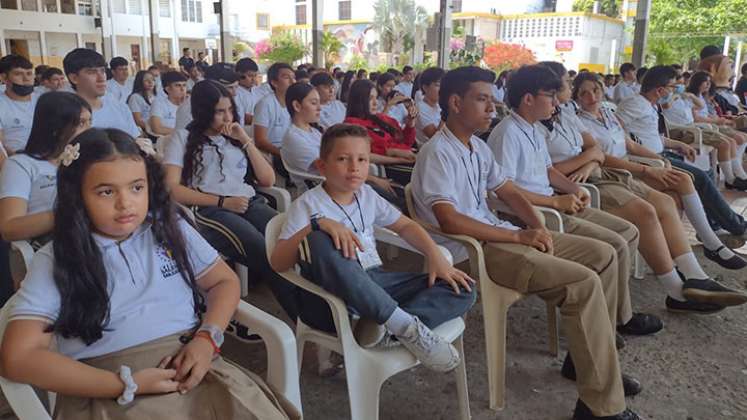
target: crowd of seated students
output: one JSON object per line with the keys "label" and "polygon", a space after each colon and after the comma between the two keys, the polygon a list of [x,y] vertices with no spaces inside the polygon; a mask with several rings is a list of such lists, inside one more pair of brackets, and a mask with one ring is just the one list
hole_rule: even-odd
{"label": "crowd of seated students", "polygon": [[[747,222],[729,206],[712,174],[692,164],[696,153],[691,127],[702,131],[704,143],[715,148],[726,189],[747,191],[743,159],[747,141],[744,112],[746,65],[736,91],[730,90],[733,64],[717,49],[705,48],[696,72],[684,74],[681,67],[620,65],[619,76],[569,71],[561,63],[545,62],[499,73],[475,67],[373,72],[272,64],[263,83],[258,64],[249,58],[209,66],[184,54],[177,70],[155,65],[130,77],[128,60],[117,56],[108,63],[95,51],[77,48],[64,56],[63,69],[34,67],[27,59],[13,54],[0,59],[4,83],[0,98],[0,196],[1,274],[8,296],[17,290],[0,354],[0,375],[59,393],[56,418],[142,417],[199,418],[207,411],[224,418],[296,418],[295,409],[260,380],[218,357],[225,330],[244,341],[260,340],[249,328],[230,319],[239,301],[238,279],[222,258],[245,265],[252,282],[265,282],[288,318],[334,333],[334,325],[322,300],[294,286],[278,274],[299,265],[302,275],[342,299],[360,317],[355,337],[364,348],[405,347],[427,367],[440,372],[453,370],[464,356],[432,330],[443,322],[465,314],[477,299],[473,279],[444,260],[435,244],[447,246],[457,263],[467,259],[463,246],[440,235],[431,236],[407,215],[403,189],[410,184],[416,216],[448,234],[468,235],[481,242],[492,281],[559,306],[569,348],[560,373],[579,387],[574,419],[639,419],[626,405],[625,397],[640,393],[643,386],[620,365],[618,354],[628,335],[652,335],[664,327],[658,316],[635,312],[628,284],[634,255],[639,251],[667,292],[664,305],[670,312],[708,314],[747,302],[747,295],[712,279],[692,252],[680,214],[682,208],[697,234],[707,258],[728,269],[742,270],[747,262],[718,239],[718,229],[744,236]],[[374,235],[376,226],[391,229],[427,257],[427,274],[384,271]],[[280,178],[295,196],[274,252],[268,258],[264,238],[266,225],[278,212],[257,189],[277,185]],[[6,275],[10,241],[29,241],[36,252],[24,278]],[[546,206],[560,211],[565,232],[550,232],[532,207]],[[320,352],[320,375],[339,371],[339,356]],[[179,394],[194,401],[212,401],[200,411],[187,412]],[[601,208],[591,208],[586,182],[600,189]],[[635,156],[662,161],[661,167],[636,162]],[[497,213],[489,205],[489,196],[504,204]],[[57,352],[47,348],[54,336],[58,341]],[[309,252],[302,259],[297,250],[302,243]],[[145,394],[162,394],[157,398],[133,398]]]}

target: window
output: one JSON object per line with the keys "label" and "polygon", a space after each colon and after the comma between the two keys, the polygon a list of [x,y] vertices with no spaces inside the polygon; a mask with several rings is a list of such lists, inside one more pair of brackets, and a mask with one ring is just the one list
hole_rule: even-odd
{"label": "window", "polygon": [[79,15],[88,16],[93,16],[94,14],[93,4],[93,0],[78,0],[78,13]]}
{"label": "window", "polygon": [[302,25],[307,23],[307,19],[306,6],[305,4],[299,4],[301,5],[296,5],[296,24],[298,25]]}
{"label": "window", "polygon": [[159,16],[164,17],[171,17],[170,2],[169,0],[159,0]]}
{"label": "window", "polygon": [[75,14],[75,0],[62,0],[60,1],[61,7],[61,12],[65,14]]}
{"label": "window", "polygon": [[0,0],[0,8],[9,9],[16,9],[18,8],[16,0]]}
{"label": "window", "polygon": [[138,15],[142,15],[142,11],[141,4],[140,0],[128,0],[128,14]]}
{"label": "window", "polygon": [[182,21],[189,22],[195,22],[202,23],[202,2],[198,0],[181,0],[182,12]]}
{"label": "window", "polygon": [[339,20],[350,20],[351,18],[351,5],[352,1],[348,0],[344,1],[340,1],[338,4],[338,8]]}
{"label": "window", "polygon": [[58,12],[57,8],[57,4],[56,0],[43,0],[42,3],[42,10],[43,12],[54,13]]}
{"label": "window", "polygon": [[258,30],[270,30],[270,15],[268,14],[262,13],[258,13],[257,16],[257,21],[256,25]]}
{"label": "window", "polygon": [[36,0],[21,0],[21,4],[22,10],[27,11],[37,11],[37,5]]}
{"label": "window", "polygon": [[96,51],[96,43],[94,42],[85,42],[85,48],[88,49],[95,51]]}
{"label": "window", "polygon": [[452,0],[452,11],[453,13],[457,13],[462,12],[462,0]]}
{"label": "window", "polygon": [[126,13],[126,5],[125,0],[112,0],[111,4],[112,6],[112,12],[114,13],[118,13],[122,14]]}

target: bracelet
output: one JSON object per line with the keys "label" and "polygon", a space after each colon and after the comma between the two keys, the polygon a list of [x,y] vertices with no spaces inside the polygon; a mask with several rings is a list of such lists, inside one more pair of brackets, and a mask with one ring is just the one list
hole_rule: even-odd
{"label": "bracelet", "polygon": [[120,405],[126,405],[130,403],[134,400],[135,394],[138,388],[138,386],[135,382],[132,376],[131,369],[125,365],[121,365],[119,372],[119,376],[122,381],[125,385],[125,388],[122,393],[117,399],[117,403]]}
{"label": "bracelet", "polygon": [[211,345],[213,347],[214,355],[219,355],[221,352],[220,347],[218,347],[216,343],[214,341],[209,332],[205,330],[202,330],[197,332],[194,336],[196,338],[203,338],[207,340]]}
{"label": "bracelet", "polygon": [[219,196],[219,197],[217,205],[218,207],[222,208],[224,204],[225,196]]}
{"label": "bracelet", "polygon": [[245,143],[244,144],[241,148],[244,152],[245,151],[253,144],[253,141],[250,140]]}

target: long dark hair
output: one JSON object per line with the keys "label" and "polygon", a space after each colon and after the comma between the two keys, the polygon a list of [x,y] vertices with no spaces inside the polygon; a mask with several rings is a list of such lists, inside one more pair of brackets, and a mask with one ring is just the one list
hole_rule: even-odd
{"label": "long dark hair", "polygon": [[40,97],[35,108],[32,127],[27,144],[22,152],[34,158],[41,160],[47,160],[55,158],[61,154],[65,146],[70,140],[73,133],[80,122],[80,115],[84,108],[91,112],[91,108],[87,101],[72,92],[47,92]]}
{"label": "long dark hair", "polygon": [[373,122],[382,130],[394,137],[397,135],[398,129],[385,122],[375,114],[370,112],[369,101],[371,91],[375,86],[371,81],[363,79],[355,81],[352,86],[350,91],[348,104],[346,113],[346,117],[351,117],[369,120]]}
{"label": "long dark hair", "polygon": [[396,79],[394,75],[390,73],[383,73],[377,78],[376,85],[377,91],[380,97],[384,99],[386,99],[383,94],[382,91],[383,85],[390,81],[395,81],[396,84]]}
{"label": "long dark hair", "polygon": [[[296,82],[288,88],[285,96],[286,106],[291,118],[297,113],[293,107],[293,102],[298,102],[300,105],[303,101],[315,88],[312,84],[300,82]],[[310,123],[310,126],[316,129],[322,134],[324,132],[323,128],[317,123]]]}
{"label": "long dark hair", "polygon": [[110,319],[110,297],[108,291],[108,279],[101,252],[92,234],[93,225],[83,202],[81,188],[85,174],[93,164],[122,157],[143,161],[146,167],[148,187],[148,210],[156,242],[170,252],[187,286],[192,290],[195,312],[199,319],[204,300],[196,284],[193,268],[189,261],[184,239],[178,224],[180,213],[171,199],[164,180],[165,171],[156,158],[143,153],[130,135],[118,129],[89,129],[75,138],[71,144],[80,144],[79,157],[68,166],[61,166],[58,173],[57,186],[57,201],[55,206],[53,236],[54,267],[53,276],[61,298],[59,318],[46,330],[58,334],[65,338],[79,338],[88,345],[100,340]]}
{"label": "long dark hair", "polygon": [[[700,90],[700,86],[705,82],[711,79],[711,75],[707,72],[702,71],[698,71],[691,76],[689,83],[687,87],[687,91],[697,96],[701,96]],[[713,82],[710,86],[713,87]]]}
{"label": "long dark hair", "polygon": [[347,103],[348,98],[349,94],[349,91],[351,87],[353,77],[355,77],[355,71],[350,70],[345,73],[341,86],[340,93],[340,99],[343,103]]}
{"label": "long dark hair", "polygon": [[[141,95],[147,104],[151,106],[151,102],[145,92],[144,81],[144,77],[150,73],[144,70],[140,70],[142,71],[138,71],[135,77],[133,85],[133,89],[127,100],[128,102],[132,95],[137,94]],[[152,92],[153,96],[157,96],[157,90],[155,84]]]}
{"label": "long dark hair", "polygon": [[[239,121],[237,110],[232,96],[226,88],[221,84],[212,80],[204,80],[197,83],[192,90],[191,100],[191,111],[193,119],[186,128],[189,132],[185,149],[184,162],[182,173],[182,183],[187,186],[191,185],[193,177],[200,176],[204,168],[202,161],[203,150],[206,145],[213,147],[218,155],[220,172],[224,180],[223,167],[223,156],[218,147],[205,133],[212,125],[215,113],[215,107],[221,98],[228,98],[231,102],[232,107],[233,121]],[[227,140],[236,147],[241,148],[241,143],[237,140],[224,135]]]}

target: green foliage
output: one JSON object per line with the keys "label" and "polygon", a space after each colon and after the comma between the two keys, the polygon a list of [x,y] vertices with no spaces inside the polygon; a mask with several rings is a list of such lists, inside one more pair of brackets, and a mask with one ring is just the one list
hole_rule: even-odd
{"label": "green foliage", "polygon": [[375,14],[373,22],[373,26],[379,35],[383,50],[391,52],[396,55],[401,55],[411,49],[416,31],[420,28],[424,33],[428,23],[428,15],[426,11],[423,7],[416,4],[414,0],[376,0],[373,6]]}
{"label": "green foliage", "polygon": [[478,52],[473,52],[466,49],[460,49],[458,50],[451,50],[449,57],[449,64],[451,69],[453,69],[464,66],[479,66],[482,58],[481,54]]}
{"label": "green foliage", "polygon": [[326,31],[322,33],[321,48],[325,58],[325,64],[328,68],[339,61],[340,58],[339,55],[340,50],[344,47],[343,43],[333,34],[330,32]]}
{"label": "green foliage", "polygon": [[351,70],[367,69],[368,65],[367,61],[363,56],[358,54],[354,54],[348,63],[348,69]]}
{"label": "green foliage", "polygon": [[261,55],[260,58],[275,62],[283,62],[291,64],[296,61],[302,59],[307,53],[308,49],[300,39],[287,32],[277,34],[273,34],[270,39],[271,50]]}
{"label": "green foliage", "polygon": [[235,51],[239,54],[250,51],[251,50],[250,46],[246,43],[241,41],[233,42],[232,49]]}
{"label": "green foliage", "polygon": [[[600,6],[599,13],[615,18],[619,17],[622,1],[620,0],[600,0]],[[573,11],[589,12],[592,13],[595,0],[575,0],[573,6]]]}

